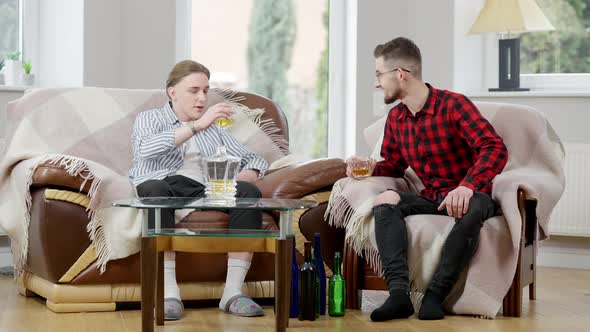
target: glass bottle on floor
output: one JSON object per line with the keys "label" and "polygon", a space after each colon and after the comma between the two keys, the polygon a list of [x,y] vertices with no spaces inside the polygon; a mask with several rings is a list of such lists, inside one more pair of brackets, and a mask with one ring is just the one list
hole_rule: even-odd
{"label": "glass bottle on floor", "polygon": [[341,265],[342,261],[340,252],[335,252],[334,269],[334,273],[329,282],[329,290],[328,311],[330,316],[335,317],[339,317],[344,316],[345,312],[346,300],[346,286],[345,281],[341,273]]}
{"label": "glass bottle on floor", "polygon": [[326,275],[324,267],[324,263],[321,251],[320,233],[314,233],[314,261],[316,269],[318,274],[319,286],[319,309],[318,313],[321,315],[325,315],[326,311]]}
{"label": "glass bottle on floor", "polygon": [[299,320],[316,320],[316,301],[317,279],[317,273],[312,261],[311,246],[311,242],[306,241],[304,245],[305,260],[299,271]]}

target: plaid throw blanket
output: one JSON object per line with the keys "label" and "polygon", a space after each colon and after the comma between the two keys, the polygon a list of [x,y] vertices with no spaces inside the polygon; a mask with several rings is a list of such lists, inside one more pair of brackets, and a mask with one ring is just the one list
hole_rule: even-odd
{"label": "plaid throw blanket", "polygon": [[[494,180],[492,197],[502,206],[503,215],[488,219],[482,228],[479,248],[470,264],[445,302],[446,309],[454,313],[477,315],[491,318],[495,317],[510,286],[516,269],[521,233],[521,217],[518,209],[517,190],[524,189],[529,197],[538,199],[537,212],[540,240],[547,237],[548,224],[551,212],[563,193],[565,182],[563,167],[564,150],[559,138],[544,116],[530,107],[495,103],[477,103],[478,107],[504,140],[509,152],[508,164]],[[371,177],[359,181],[349,178],[339,180],[334,186],[325,216],[331,224],[346,229],[346,241],[360,255],[364,255],[370,265],[381,274],[382,268],[376,244],[372,211],[373,202],[377,195],[389,188],[405,191],[419,192],[423,185],[412,169],[407,169],[404,178]],[[417,303],[428,285],[440,260],[441,248],[454,223],[451,217],[428,215],[416,215],[406,218],[409,236],[409,269],[413,298]],[[379,151],[382,138],[378,139],[373,132],[382,132],[385,121],[381,119],[374,126],[367,128],[366,135],[374,141],[375,151]]]}
{"label": "plaid throw blanket", "polygon": [[[30,220],[31,196],[29,189],[36,166],[47,161],[60,165],[72,176],[82,176],[85,180],[82,189],[90,182],[88,215],[90,220],[87,228],[90,238],[96,249],[100,269],[103,273],[108,261],[126,257],[139,251],[142,213],[135,209],[114,208],[110,206],[112,201],[132,197],[136,194],[126,175],[132,164],[131,133],[136,116],[139,112],[154,108],[161,108],[168,99],[162,90],[134,90],[90,88],[63,89],[35,89],[8,105],[7,112],[9,127],[7,150],[0,166],[0,225],[9,234],[16,271],[21,272],[27,258],[28,230]],[[233,93],[226,91],[211,91],[210,105],[225,99],[236,109],[239,118],[230,131],[235,131],[237,139],[255,152],[260,153],[267,161],[272,162],[284,156],[288,146],[287,142],[277,134],[278,130],[270,120],[261,120],[263,109],[249,109],[240,103]]]}

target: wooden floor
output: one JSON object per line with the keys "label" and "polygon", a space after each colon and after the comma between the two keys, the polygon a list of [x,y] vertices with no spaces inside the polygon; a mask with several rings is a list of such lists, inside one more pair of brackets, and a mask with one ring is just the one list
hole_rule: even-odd
{"label": "wooden floor", "polygon": [[[321,317],[319,321],[311,322],[303,322],[291,318],[289,331],[391,331],[524,331],[556,331],[561,332],[590,331],[590,271],[541,268],[538,274],[538,300],[532,302],[526,301],[523,318],[505,318],[500,316],[495,320],[486,320],[468,317],[448,317],[444,320],[431,322],[421,321],[413,317],[407,320],[373,323],[369,319],[369,313],[382,298],[382,294],[372,294],[368,301],[364,301],[364,311],[347,311],[345,318]],[[12,278],[0,277],[0,331],[101,331],[140,331],[140,310],[124,310],[115,312],[97,313],[55,314],[46,308],[42,298],[26,298],[17,294]],[[266,316],[258,318],[241,318],[225,314],[215,308],[188,308],[183,319],[176,322],[167,322],[165,327],[157,327],[155,331],[274,331],[274,316],[271,307],[266,307]]]}

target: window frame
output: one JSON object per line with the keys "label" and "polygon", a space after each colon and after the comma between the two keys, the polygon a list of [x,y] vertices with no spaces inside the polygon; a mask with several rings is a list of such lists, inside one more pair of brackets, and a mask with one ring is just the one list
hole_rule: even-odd
{"label": "window frame", "polygon": [[588,91],[590,88],[590,73],[540,73],[536,74],[521,74],[520,77],[522,87],[526,87],[534,90],[541,91],[545,90],[550,91]]}
{"label": "window frame", "polygon": [[[21,5],[22,19],[20,20],[21,32],[21,61],[31,61],[33,67],[32,71],[38,75],[40,63],[39,52],[40,28],[40,14],[40,5],[39,0],[19,0]],[[39,78],[35,78],[38,86]]]}
{"label": "window frame", "polygon": [[39,54],[40,25],[39,14],[40,10],[39,9],[40,5],[39,0],[19,0],[19,29],[18,52],[20,52],[20,61],[31,61],[33,67],[32,72],[37,75],[36,82],[39,82],[38,77],[40,61]]}
{"label": "window frame", "polygon": [[[16,52],[19,52],[22,56],[23,52],[23,46],[24,38],[23,34],[24,18],[24,1],[26,0],[19,0],[17,1],[18,5],[18,39],[17,43],[18,43],[17,47]],[[4,56],[4,53],[0,55]]]}
{"label": "window frame", "polygon": [[[527,74],[520,73],[520,86],[524,88],[530,88],[531,90],[545,92],[554,92],[558,91],[571,92],[586,91],[590,90],[590,73],[549,73]],[[485,38],[482,46],[484,58],[483,62],[485,78],[484,82],[490,87],[497,86],[498,82],[498,42],[501,37],[497,34],[488,34],[487,38]],[[493,59],[493,62],[489,62],[487,58]]]}
{"label": "window frame", "polygon": [[358,4],[356,0],[330,0],[329,33],[329,48],[328,115],[328,158],[345,158],[355,153],[356,141],[356,111],[357,97],[356,92],[357,34],[357,22]]}
{"label": "window frame", "polygon": [[192,0],[176,0],[176,28],[175,34],[176,38],[175,57],[176,62],[191,58],[190,57],[191,51],[191,43],[192,21],[191,17],[192,13]]}

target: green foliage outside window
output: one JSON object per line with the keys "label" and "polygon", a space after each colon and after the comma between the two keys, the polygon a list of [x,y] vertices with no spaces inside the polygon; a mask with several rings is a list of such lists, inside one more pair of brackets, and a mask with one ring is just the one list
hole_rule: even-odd
{"label": "green foliage outside window", "polygon": [[521,73],[590,73],[590,0],[536,0],[539,5],[556,30],[545,32],[534,32],[523,34],[521,41]]}
{"label": "green foliage outside window", "polygon": [[0,57],[4,57],[5,54],[18,51],[19,45],[19,0],[0,0]]}
{"label": "green foliage outside window", "polygon": [[287,112],[289,111],[287,92],[288,83],[287,72],[290,67],[296,33],[296,24],[293,0],[255,0],[249,27],[249,39],[247,52],[248,70],[248,87],[250,91],[267,97],[274,101]]}
{"label": "green foliage outside window", "polygon": [[[317,71],[317,83],[316,81],[318,106],[316,110],[318,119],[315,125],[315,137],[316,139],[313,144],[312,157],[317,158],[327,156],[327,138],[328,104],[328,82],[329,74],[328,70],[329,64],[328,60],[329,50],[329,42],[326,40],[326,45],[322,52]],[[329,27],[329,1],[325,0],[325,10],[323,16],[323,25],[325,30],[328,31]],[[327,35],[327,39],[329,39],[328,34]]]}

